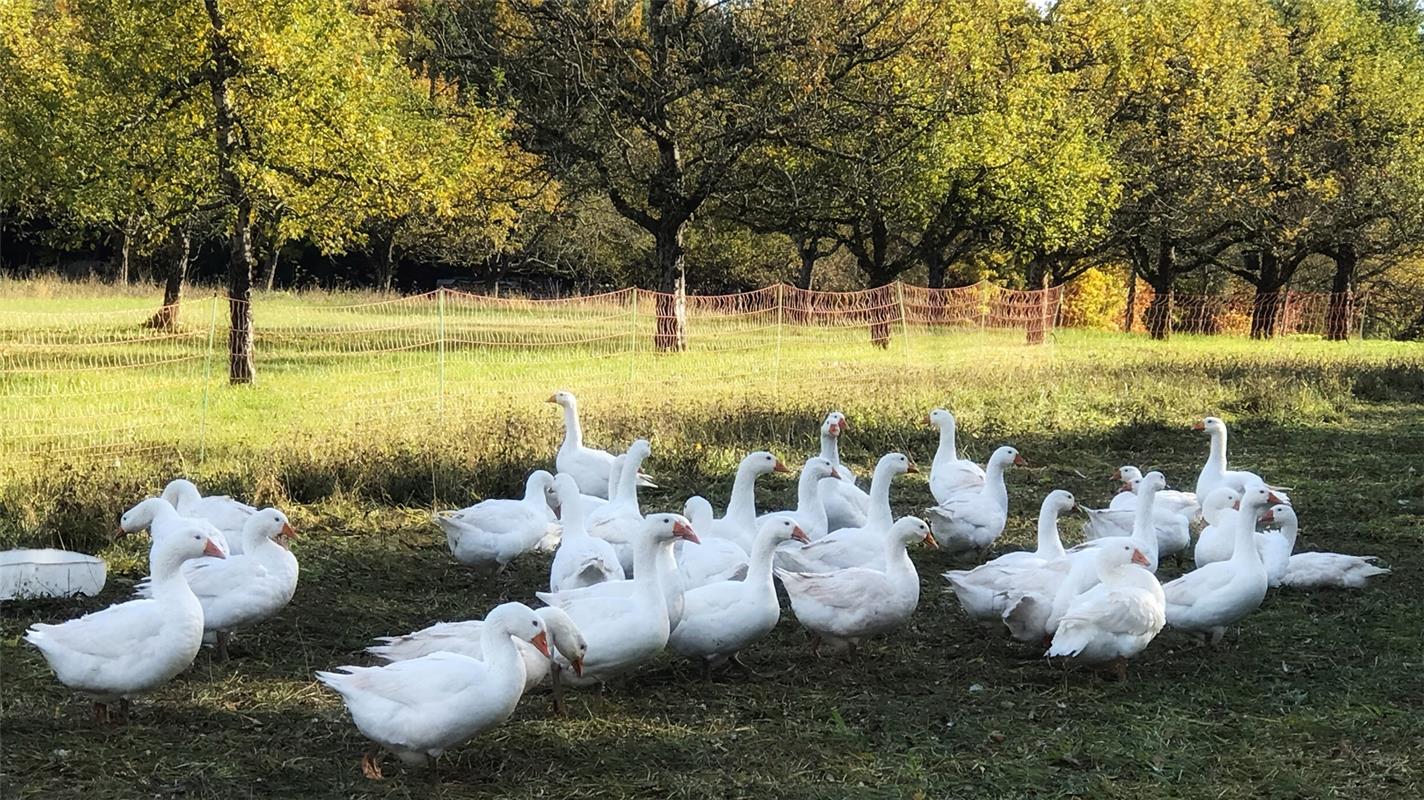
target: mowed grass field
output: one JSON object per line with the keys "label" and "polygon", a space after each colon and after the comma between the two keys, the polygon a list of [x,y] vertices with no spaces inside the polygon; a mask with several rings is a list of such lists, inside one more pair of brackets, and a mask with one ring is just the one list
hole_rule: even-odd
{"label": "mowed grass field", "polygon": [[[207,317],[185,312],[185,328],[157,346],[181,355],[164,366],[136,331],[151,298],[40,297],[19,289],[0,296],[0,393],[9,451],[0,490],[0,544],[69,545],[109,559],[110,585],[97,599],[9,602],[0,607],[0,796],[9,797],[1103,797],[1419,797],[1424,790],[1424,555],[1424,349],[1417,344],[1179,338],[1166,344],[1112,334],[1059,330],[1047,346],[1025,347],[1021,332],[903,330],[881,351],[855,323],[800,330],[753,313],[691,319],[691,353],[651,354],[651,325],[625,309],[446,308],[446,330],[427,337],[431,310],[407,301],[357,311],[325,296],[260,298],[257,386],[228,387],[206,369]],[[373,637],[483,614],[500,601],[528,599],[547,582],[547,556],[526,556],[502,576],[483,581],[450,558],[428,511],[516,491],[528,469],[551,466],[561,424],[544,398],[557,387],[580,392],[589,442],[615,448],[647,435],[660,488],[642,494],[645,509],[676,509],[694,492],[725,505],[736,460],[748,450],[769,448],[792,464],[815,452],[817,422],[833,406],[850,415],[843,456],[865,477],[881,452],[903,450],[928,471],[936,440],[923,418],[937,404],[957,412],[963,449],[981,462],[998,443],[1014,443],[1032,465],[1009,473],[1010,524],[997,550],[1030,546],[1039,500],[1052,488],[1070,489],[1084,505],[1104,505],[1115,487],[1107,475],[1124,462],[1162,469],[1172,485],[1191,488],[1207,447],[1189,423],[1210,412],[1232,423],[1232,461],[1291,488],[1303,523],[1298,548],[1378,555],[1395,571],[1366,592],[1276,592],[1218,648],[1200,648],[1168,630],[1132,666],[1125,684],[1060,665],[965,620],[938,573],[967,563],[925,549],[913,553],[922,581],[921,606],[907,629],[866,646],[855,662],[813,657],[789,609],[774,634],[745,654],[762,678],[726,672],[703,684],[695,668],[667,655],[618,687],[572,695],[568,717],[553,717],[547,691],[529,693],[511,721],[445,756],[439,783],[388,764],[386,782],[366,782],[356,763],[365,744],[333,694],[318,689],[312,671],[357,662]],[[145,540],[111,542],[116,513],[182,471],[209,488],[283,506],[300,531],[301,585],[286,611],[238,637],[235,660],[217,664],[201,653],[190,671],[139,703],[128,728],[99,727],[20,636],[31,622],[62,620],[125,598],[144,571]],[[891,491],[896,514],[918,513],[930,502],[924,475],[907,475]],[[760,509],[793,505],[795,477],[769,476],[757,484]],[[1068,519],[1062,532],[1076,542],[1079,522]],[[1167,561],[1164,580],[1186,568]]]}

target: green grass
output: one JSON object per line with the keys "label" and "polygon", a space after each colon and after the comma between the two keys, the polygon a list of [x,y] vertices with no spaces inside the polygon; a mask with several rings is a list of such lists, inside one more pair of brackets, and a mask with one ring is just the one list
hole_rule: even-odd
{"label": "green grass", "polygon": [[[66,456],[16,447],[11,425],[0,438],[12,451],[0,481],[0,543],[62,544],[99,551],[111,562],[110,586],[100,598],[4,604],[0,620],[0,796],[9,797],[669,797],[1418,797],[1424,789],[1424,607],[1418,587],[1424,560],[1424,350],[1414,344],[1179,338],[1166,345],[1118,335],[1061,330],[1047,347],[1025,348],[1011,332],[911,333],[882,352],[865,343],[864,328],[783,332],[780,347],[753,323],[704,320],[693,328],[694,353],[657,357],[628,335],[628,351],[591,344],[446,349],[442,393],[437,348],[373,354],[424,325],[429,311],[355,315],[330,297],[267,298],[259,309],[258,386],[236,388],[203,379],[205,328],[168,347],[199,354],[165,376],[141,365],[155,350],[123,341],[152,300],[133,296],[125,322],[41,334],[6,311],[112,307],[89,297],[0,297],[0,360],[12,366],[24,341],[30,363],[88,365],[63,375],[0,375],[0,406],[7,421],[28,418],[50,447],[79,446]],[[426,511],[516,489],[529,465],[547,463],[559,438],[557,414],[541,400],[559,386],[581,392],[591,440],[610,445],[648,434],[661,489],[644,495],[646,508],[675,508],[693,491],[724,504],[738,455],[764,446],[795,462],[814,452],[817,420],[833,405],[851,415],[845,455],[864,474],[881,451],[902,449],[928,468],[935,441],[923,413],[939,403],[957,410],[964,447],[981,461],[998,442],[1013,442],[1035,466],[1010,473],[1011,518],[1002,547],[1028,546],[1038,502],[1050,488],[1066,488],[1090,505],[1106,503],[1115,465],[1142,462],[1189,486],[1205,454],[1205,441],[1186,427],[1193,417],[1216,412],[1233,423],[1232,458],[1293,488],[1302,520],[1301,548],[1377,554],[1396,571],[1367,592],[1276,593],[1217,650],[1200,650],[1168,631],[1135,663],[1125,685],[1058,667],[965,621],[937,573],[954,563],[937,552],[915,552],[923,583],[921,606],[908,629],[865,648],[857,664],[812,658],[791,615],[747,656],[765,680],[726,674],[703,686],[690,666],[666,656],[616,690],[574,695],[568,718],[553,718],[545,691],[527,695],[511,722],[448,754],[439,787],[388,762],[388,781],[367,783],[355,763],[364,744],[337,701],[312,681],[313,670],[354,662],[371,637],[483,613],[546,582],[547,559],[528,556],[503,576],[484,582],[450,559]],[[98,728],[19,636],[31,622],[62,620],[122,599],[143,571],[142,542],[109,543],[113,515],[180,469],[210,487],[284,505],[301,531],[302,582],[289,609],[238,639],[236,660],[218,665],[201,654],[191,671],[141,702],[128,729]],[[547,315],[467,308],[453,329],[521,331],[509,341],[527,344],[552,327]],[[929,499],[922,475],[898,480],[891,498],[897,513],[915,513]],[[761,508],[792,502],[794,480],[772,475],[758,485]],[[89,435],[108,411],[132,429]],[[209,393],[201,440],[194,408]],[[323,348],[321,332],[338,329],[340,346]],[[45,400],[17,398],[24,387],[48,392]],[[105,357],[125,368],[95,370]]]}

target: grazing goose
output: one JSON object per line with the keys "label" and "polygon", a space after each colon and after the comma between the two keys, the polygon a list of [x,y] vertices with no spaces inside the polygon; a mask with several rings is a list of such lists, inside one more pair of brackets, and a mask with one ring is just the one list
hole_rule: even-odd
{"label": "grazing goose", "polygon": [[1016,587],[1016,579],[1023,571],[1042,567],[1065,556],[1057,526],[1060,515],[1077,507],[1073,494],[1063,490],[1055,490],[1047,495],[1041,505],[1037,527],[1037,549],[1033,551],[1020,551],[1005,554],[971,570],[953,570],[941,574],[949,582],[963,609],[970,618],[990,626],[997,626],[1002,617],[1004,599],[999,595]]}
{"label": "grazing goose", "polygon": [[794,520],[807,536],[813,541],[826,537],[828,522],[824,506],[821,500],[819,483],[825,478],[840,479],[839,470],[823,457],[813,457],[806,461],[799,476],[797,487],[798,498],[796,509],[788,511],[771,512],[758,518],[758,523],[770,517],[788,517]]}
{"label": "grazing goose", "polygon": [[392,752],[407,766],[423,766],[449,749],[505,721],[514,711],[526,685],[525,662],[514,642],[518,639],[529,643],[544,656],[549,655],[545,620],[528,607],[518,603],[507,603],[495,608],[487,617],[481,631],[481,659],[445,651],[381,666],[367,667],[351,666],[339,667],[340,672],[316,672],[317,679],[340,694],[358,729],[376,745],[362,754],[362,771],[369,779],[381,779],[380,750]]}
{"label": "grazing goose", "polygon": [[536,547],[547,537],[559,535],[556,519],[546,495],[554,492],[554,477],[546,471],[536,470],[527,478],[524,496],[520,499],[489,499],[461,510],[440,512],[434,515],[434,520],[444,533],[451,553],[461,563],[492,572],[502,572],[515,557]]}
{"label": "grazing goose", "polygon": [[[611,498],[612,494],[608,484],[608,477],[613,466],[614,455],[606,451],[583,446],[583,433],[578,412],[578,402],[572,392],[558,391],[548,398],[546,402],[561,406],[564,414],[565,436],[556,455],[556,471],[572,475],[582,493],[602,498]],[[655,486],[647,476],[639,475],[638,479],[643,486]]]}
{"label": "grazing goose", "polygon": [[212,528],[207,522],[178,518],[175,511],[172,519],[157,523],[150,550],[151,596],[125,602],[60,624],[33,624],[23,638],[39,650],[61,683],[93,699],[95,721],[108,721],[110,703],[121,702],[120,720],[127,721],[129,698],[162,686],[189,666],[201,646],[203,634],[203,609],[183,575],[182,565],[187,561],[206,556],[222,559],[225,555],[208,533]]}
{"label": "grazing goose", "polygon": [[978,492],[953,497],[948,501],[926,510],[934,533],[947,553],[957,553],[988,548],[1001,534],[1007,521],[1008,501],[1003,472],[1010,465],[1025,466],[1026,462],[1014,447],[1004,446],[997,449],[989,459],[984,486]]}
{"label": "grazing goose", "polygon": [[1268,508],[1270,492],[1264,485],[1256,485],[1242,492],[1236,523],[1234,551],[1230,560],[1208,564],[1164,585],[1167,607],[1167,622],[1171,627],[1206,638],[1209,634],[1212,645],[1220,640],[1228,626],[1242,619],[1261,605],[1267,591],[1267,574],[1256,545],[1255,525],[1258,518]]}
{"label": "grazing goose", "polygon": [[[276,614],[289,603],[295,592],[299,571],[297,558],[279,542],[294,538],[295,532],[282,512],[268,507],[248,516],[239,538],[243,545],[240,554],[227,557],[206,557],[187,560],[182,568],[185,579],[202,606],[205,632],[215,633],[216,654],[219,661],[228,659],[227,647],[232,632],[264,620]],[[155,585],[151,577],[136,587],[142,597],[154,597]]]}
{"label": "grazing goose", "polygon": [[1126,679],[1126,661],[1144,650],[1166,624],[1165,597],[1159,581],[1146,567],[1148,563],[1146,556],[1130,544],[1122,544],[1100,548],[1094,557],[1098,583],[1072,600],[1058,622],[1047,657],[1067,657],[1087,663],[1112,662],[1120,679]]}
{"label": "grazing goose", "polygon": [[939,443],[930,471],[929,486],[936,503],[944,503],[959,495],[977,492],[984,486],[986,475],[984,469],[972,461],[959,458],[956,443],[957,420],[947,409],[937,408],[928,413],[928,423],[939,431]]}
{"label": "grazing goose", "polygon": [[223,495],[202,496],[195,484],[188,480],[180,478],[169,482],[165,487],[160,497],[174,507],[182,517],[206,520],[224,536],[220,543],[225,543],[230,547],[225,551],[232,556],[243,553],[241,535],[246,520],[258,510],[254,507]]}
{"label": "grazing goose", "polygon": [[904,517],[882,534],[885,570],[857,567],[825,573],[801,573],[778,569],[774,573],[782,580],[797,619],[812,635],[813,652],[818,653],[823,643],[853,653],[858,644],[866,638],[893,630],[907,621],[917,607],[919,595],[919,577],[906,549],[907,545],[922,541],[931,548],[937,546],[930,528],[924,521],[914,517]]}
{"label": "grazing goose", "polygon": [[787,540],[810,541],[793,520],[783,517],[773,517],[761,521],[745,580],[728,580],[704,585],[686,592],[683,618],[669,639],[670,650],[701,663],[704,679],[711,670],[729,660],[745,668],[738,658],[739,651],[769,633],[779,621],[780,611],[772,575],[772,557],[778,545]]}
{"label": "grazing goose", "polygon": [[[839,529],[806,546],[780,549],[777,554],[777,564],[787,569],[802,572],[824,572],[852,567],[882,568],[879,559],[885,551],[882,541],[884,534],[894,522],[889,501],[890,485],[896,475],[918,471],[913,463],[905,454],[891,453],[882,457],[878,463],[872,479],[870,512],[866,523],[863,527]],[[822,479],[820,486],[822,489],[837,482],[832,478]]]}
{"label": "grazing goose", "polygon": [[[748,568],[748,554],[737,543],[727,539],[705,536],[696,544],[680,540],[675,546],[676,561],[684,593],[705,585],[727,580],[739,580],[746,576]],[[692,496],[685,502],[683,514],[689,519],[694,530],[700,531],[710,527],[713,522],[713,510],[710,502],[700,496]]]}
{"label": "grazing goose", "polygon": [[586,516],[583,497],[571,475],[562,473],[555,477],[554,483],[561,509],[561,540],[550,567],[550,590],[555,592],[588,586],[608,581],[622,581],[625,577],[625,573],[613,547],[609,542],[589,534],[586,528]]}
{"label": "grazing goose", "polygon": [[1225,486],[1240,492],[1255,484],[1265,485],[1274,492],[1279,499],[1275,502],[1289,503],[1289,499],[1281,489],[1267,485],[1259,475],[1251,472],[1228,470],[1227,465],[1227,426],[1220,418],[1207,417],[1193,425],[1194,430],[1207,432],[1210,437],[1209,456],[1201,471],[1196,487],[1196,496],[1203,499],[1214,489]]}
{"label": "grazing goose", "polygon": [[[1154,501],[1159,512],[1171,512],[1183,516],[1189,523],[1200,517],[1201,510],[1199,497],[1195,493],[1164,489],[1156,494]],[[1139,468],[1129,465],[1123,465],[1114,472],[1112,478],[1123,485],[1110,501],[1109,509],[1130,511],[1136,508],[1135,481],[1144,475]]]}
{"label": "grazing goose", "polygon": [[[407,661],[440,652],[449,652],[484,660],[483,633],[487,623],[484,619],[454,622],[441,622],[403,636],[378,638],[380,644],[367,647],[365,651],[384,663]],[[543,619],[553,645],[578,671],[587,648],[587,643],[570,617],[560,609],[552,606],[537,609],[536,613]],[[524,688],[526,692],[543,682],[551,672],[551,659],[528,642],[516,638],[514,642],[524,663],[526,678]]]}

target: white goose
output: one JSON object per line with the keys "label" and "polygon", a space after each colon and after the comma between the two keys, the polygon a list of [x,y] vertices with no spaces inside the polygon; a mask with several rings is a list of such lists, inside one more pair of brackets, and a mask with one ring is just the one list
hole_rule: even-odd
{"label": "white goose", "polygon": [[[1085,538],[1091,540],[1107,537],[1130,536],[1136,523],[1136,509],[1144,476],[1138,476],[1125,483],[1123,492],[1117,497],[1126,496],[1130,490],[1133,499],[1132,508],[1084,509],[1087,518],[1083,527]],[[1180,514],[1176,510],[1159,506],[1156,498],[1169,491],[1164,489],[1153,492],[1151,524],[1157,539],[1157,560],[1181,553],[1191,544],[1190,533],[1190,517]]]}
{"label": "white goose", "polygon": [[157,534],[166,527],[175,528],[180,524],[196,526],[212,540],[225,556],[231,553],[230,543],[223,533],[206,520],[181,516],[171,503],[159,497],[150,497],[143,500],[124,512],[120,519],[119,536],[131,534],[147,529],[151,529],[151,534]]}
{"label": "white goose", "polygon": [[1157,530],[1158,519],[1155,513],[1155,494],[1165,486],[1165,479],[1161,473],[1154,471],[1142,477],[1137,484],[1137,507],[1133,513],[1133,523],[1130,535],[1125,536],[1121,534],[1090,539],[1069,550],[1070,555],[1105,546],[1117,547],[1126,544],[1136,546],[1148,560],[1148,570],[1155,573],[1160,563],[1159,538]]}
{"label": "white goose", "polygon": [[772,517],[761,522],[745,580],[728,580],[704,585],[686,592],[683,619],[668,639],[670,649],[702,664],[704,679],[710,670],[729,660],[745,668],[738,658],[738,652],[769,633],[779,621],[780,611],[772,575],[772,557],[778,545],[786,540],[809,541],[804,533],[792,519]]}
{"label": "white goose", "polygon": [[866,526],[871,502],[871,496],[856,485],[853,472],[841,463],[838,446],[840,436],[848,427],[848,422],[843,414],[835,410],[827,416],[821,427],[821,457],[829,460],[837,471],[838,482],[829,482],[819,489],[828,519],[828,530],[832,531],[842,528]]}
{"label": "white goose", "polygon": [[160,496],[176,509],[181,517],[206,520],[224,536],[218,543],[226,545],[226,552],[231,555],[242,554],[241,533],[246,520],[258,510],[254,507],[223,495],[202,496],[196,485],[189,480],[180,478],[169,482]]}
{"label": "white goose", "polygon": [[1059,620],[1047,657],[1067,657],[1089,663],[1113,662],[1119,678],[1126,678],[1126,660],[1141,653],[1166,624],[1165,596],[1163,589],[1155,576],[1145,568],[1147,560],[1142,552],[1128,543],[1098,549],[1094,558],[1098,581],[1097,585],[1077,596],[1070,604]]}
{"label": "white goose", "polygon": [[489,499],[461,510],[440,512],[434,515],[434,520],[444,533],[452,555],[464,564],[491,571],[502,572],[515,557],[538,546],[546,537],[557,536],[558,527],[547,497],[553,491],[554,477],[546,471],[536,470],[527,478],[524,496],[520,499]]}
{"label": "white goose", "polygon": [[913,614],[919,600],[919,577],[905,547],[920,540],[932,548],[937,546],[930,528],[924,521],[914,517],[904,517],[882,534],[885,566],[883,571],[859,567],[824,573],[800,573],[777,569],[775,573],[782,581],[798,621],[813,634],[813,650],[817,653],[824,642],[837,649],[845,648],[853,655],[855,647],[866,638],[893,630],[901,625]]}
{"label": "white goose", "polygon": [[1047,495],[1041,505],[1037,526],[1037,548],[1033,551],[1018,551],[1005,554],[971,570],[952,570],[941,574],[951,586],[965,612],[971,619],[996,626],[1002,617],[1004,598],[998,597],[1001,593],[1015,588],[1017,578],[1023,571],[1042,567],[1065,556],[1057,525],[1060,515],[1076,508],[1076,502],[1072,494],[1064,490],[1054,490]]}
{"label": "white goose", "polygon": [[1164,585],[1167,607],[1167,622],[1171,627],[1210,639],[1213,644],[1220,640],[1227,626],[1239,621],[1260,606],[1267,591],[1267,574],[1255,542],[1255,522],[1268,505],[1270,492],[1265,486],[1257,485],[1243,491],[1236,523],[1235,548],[1231,559],[1208,564]]}
{"label": "white goose", "polygon": [[1262,484],[1273,490],[1280,499],[1276,502],[1290,502],[1283,490],[1267,485],[1260,476],[1252,472],[1229,470],[1227,466],[1227,426],[1221,419],[1214,417],[1207,417],[1193,425],[1194,430],[1207,432],[1210,437],[1209,456],[1202,469],[1196,487],[1196,497],[1204,498],[1217,487],[1225,486],[1240,492],[1255,484]]}
{"label": "white goose", "polygon": [[[242,550],[240,554],[225,558],[208,557],[188,560],[182,567],[183,575],[202,606],[205,632],[215,633],[216,653],[218,660],[227,660],[227,646],[233,631],[262,621],[276,614],[289,603],[295,592],[299,571],[297,558],[277,540],[289,540],[296,535],[284,513],[268,507],[248,517],[241,533]],[[156,586],[152,578],[147,578],[136,588],[142,597],[153,597]]]}
{"label": "white goose", "polygon": [[824,479],[831,478],[840,479],[840,468],[833,466],[830,461],[822,457],[812,457],[804,463],[797,484],[797,506],[794,510],[767,513],[758,518],[758,523],[772,517],[787,517],[793,519],[812,542],[828,535],[827,518],[824,505],[821,501],[819,484]]}
{"label": "white goose", "polygon": [[1305,552],[1292,555],[1289,560],[1286,572],[1281,582],[1282,586],[1301,589],[1338,588],[1360,589],[1366,587],[1372,578],[1389,574],[1391,569],[1376,566],[1377,556],[1358,556],[1326,552]]}
{"label": "white goose", "polygon": [[[380,644],[367,647],[365,651],[384,663],[407,661],[440,652],[449,652],[484,660],[483,633],[487,623],[484,619],[454,622],[441,622],[403,636],[378,638]],[[581,668],[588,644],[570,617],[558,607],[543,607],[535,611],[544,621],[553,645],[571,664],[576,674]],[[543,682],[550,675],[551,659],[528,642],[516,638],[514,643],[524,663],[526,692]]]}
{"label": "white goose", "polygon": [[210,537],[208,523],[177,518],[175,511],[172,520],[158,525],[150,550],[151,597],[132,600],[59,624],[33,624],[23,638],[39,649],[61,683],[93,699],[95,721],[108,721],[108,706],[117,701],[121,704],[120,719],[127,721],[129,698],[165,684],[190,665],[202,644],[204,610],[181,573],[183,562],[205,556],[224,558],[223,552]]}
{"label": "white goose", "polygon": [[[611,498],[612,494],[608,482],[608,477],[613,467],[614,456],[609,452],[584,446],[582,429],[578,412],[577,400],[573,393],[566,391],[558,391],[548,398],[547,402],[561,406],[564,414],[565,436],[556,455],[556,471],[573,476],[582,493],[602,498]],[[646,476],[639,476],[640,485],[655,486]]]}
{"label": "white goose", "polygon": [[556,592],[611,581],[625,580],[625,573],[611,543],[588,534],[583,497],[571,475],[562,473],[555,477],[554,483],[561,510],[561,540],[550,566],[550,590]]}
{"label": "white goose", "polygon": [[376,667],[344,666],[341,672],[316,672],[317,679],[340,694],[358,729],[376,745],[362,755],[362,771],[369,779],[383,778],[379,761],[381,748],[393,753],[407,766],[421,766],[441,756],[445,751],[506,720],[514,711],[526,685],[525,662],[514,642],[516,638],[529,643],[547,657],[548,653],[546,622],[532,610],[519,603],[507,603],[492,610],[481,629],[481,659],[447,651]]}
{"label": "white goose", "polygon": [[856,476],[851,468],[842,464],[839,454],[839,435],[849,428],[847,417],[840,411],[831,411],[826,416],[820,429],[820,448],[819,457],[828,461],[837,472],[840,479],[854,486]]}
{"label": "white goose", "polygon": [[1044,647],[1048,647],[1062,617],[1076,597],[1098,583],[1097,561],[1089,553],[1057,561],[1036,569],[1018,572],[1014,588],[1001,592],[995,601],[1001,611],[1001,618],[1013,638],[1024,643],[1041,643]]}
{"label": "white goose", "polygon": [[1292,507],[1287,504],[1276,504],[1267,511],[1263,521],[1269,521],[1278,526],[1257,534],[1256,543],[1267,572],[1268,586],[1274,588],[1281,586],[1288,571],[1298,533],[1298,519]]}
{"label": "white goose", "polygon": [[[700,536],[700,542],[696,544],[685,541],[677,542],[674,549],[679,575],[684,592],[712,583],[728,580],[741,580],[747,574],[749,557],[739,544],[730,540],[711,536]],[[701,496],[692,496],[685,502],[683,513],[689,519],[694,530],[701,531],[711,526],[714,517],[711,503]]]}
{"label": "white goose", "polygon": [[[1195,493],[1166,489],[1157,493],[1154,499],[1158,512],[1171,512],[1184,516],[1189,523],[1200,517],[1201,510],[1199,497]],[[1133,482],[1144,475],[1137,466],[1125,465],[1118,468],[1113,475],[1113,480],[1119,481],[1123,485],[1110,501],[1109,509],[1130,511],[1136,508],[1136,496]]]}
{"label": "white goose", "polygon": [[[913,462],[904,454],[888,453],[879,460],[872,478],[870,512],[864,527],[839,529],[803,547],[781,548],[777,554],[777,566],[800,572],[825,572],[853,567],[883,568],[879,560],[885,551],[883,538],[894,522],[889,501],[889,492],[892,481],[897,475],[918,471]],[[826,478],[818,485],[821,490],[836,483],[835,478]]]}
{"label": "white goose", "polygon": [[624,457],[616,493],[608,503],[586,515],[586,525],[589,533],[612,544],[626,574],[633,572],[633,539],[643,518],[637,494],[638,484],[637,476],[642,464],[651,454],[650,443],[645,439],[638,439],[631,443]]}
{"label": "white goose", "polygon": [[956,439],[957,423],[953,414],[942,408],[936,408],[930,412],[927,419],[930,425],[939,431],[939,444],[931,467],[929,481],[930,490],[937,503],[944,503],[959,495],[976,492],[982,488],[987,477],[984,469],[972,461],[960,458],[957,450]]}
{"label": "white goose", "polygon": [[[635,567],[633,580],[609,583],[558,593],[536,593],[541,600],[564,610],[575,622],[588,644],[581,672],[576,671],[572,682],[579,685],[608,680],[635,669],[664,649],[672,629],[661,573],[656,567],[660,550],[670,551],[675,538],[695,542],[699,540],[686,517],[676,514],[652,514],[645,519],[635,533]],[[564,672],[573,666],[567,659],[556,655],[555,688],[558,693]]]}
{"label": "white goose", "polygon": [[698,531],[703,538],[718,538],[734,542],[744,554],[750,550],[758,530],[755,491],[755,482],[758,477],[774,472],[785,474],[789,471],[779,458],[767,451],[757,451],[749,454],[742,459],[738,466],[726,512],[722,518],[713,520],[705,533]]}
{"label": "white goose", "polygon": [[1223,486],[1212,490],[1203,500],[1202,517],[1207,524],[1199,535],[1194,550],[1195,565],[1198,569],[1209,563],[1224,561],[1230,558],[1232,554],[1240,494],[1237,490]]}
{"label": "white goose", "polygon": [[1003,473],[1009,465],[1025,466],[1026,462],[1014,447],[1004,446],[997,449],[989,459],[985,482],[979,492],[953,497],[948,501],[926,510],[934,533],[947,553],[956,553],[987,548],[1001,535],[1007,520],[1008,500]]}

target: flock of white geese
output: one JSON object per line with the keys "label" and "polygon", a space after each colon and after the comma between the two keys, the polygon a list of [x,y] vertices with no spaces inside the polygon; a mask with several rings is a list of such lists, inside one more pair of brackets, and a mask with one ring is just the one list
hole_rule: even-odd
{"label": "flock of white geese", "polygon": [[[831,411],[820,426],[821,453],[801,465],[795,508],[758,514],[753,485],[761,474],[790,471],[772,452],[752,452],[742,460],[722,516],[702,496],[687,499],[683,513],[644,513],[637,499],[651,445],[639,438],[621,456],[584,446],[575,396],[559,391],[548,400],[563,407],[566,435],[555,459],[556,473],[534,470],[520,499],[493,499],[435,516],[456,559],[477,569],[499,571],[524,552],[553,549],[547,591],[534,591],[543,608],[505,602],[481,620],[440,623],[406,635],[385,637],[367,650],[380,664],[317,672],[316,678],[341,695],[358,729],[374,743],[361,758],[363,774],[379,779],[382,749],[415,766],[509,718],[525,690],[551,678],[558,708],[564,685],[584,686],[626,676],[668,648],[708,671],[729,662],[775,627],[782,614],[775,583],[779,579],[814,648],[853,652],[860,642],[903,625],[919,605],[920,579],[906,549],[920,543],[952,552],[986,552],[1003,532],[1009,511],[1004,472],[1025,461],[1012,446],[999,447],[983,467],[958,455],[953,414],[937,408],[927,418],[941,436],[928,481],[935,502],[922,517],[894,518],[889,500],[891,481],[917,467],[904,453],[882,456],[865,489],[839,457],[838,440],[849,429],[845,415]],[[1072,494],[1058,489],[1045,496],[1038,517],[1036,550],[1008,552],[972,569],[943,573],[968,617],[1026,642],[1044,644],[1047,656],[1109,666],[1119,673],[1167,626],[1213,641],[1260,606],[1270,587],[1361,587],[1385,570],[1366,557],[1316,552],[1293,554],[1299,523],[1285,493],[1252,473],[1227,469],[1227,426],[1212,416],[1194,426],[1210,435],[1210,450],[1193,493],[1167,490],[1162,473],[1123,466],[1116,474],[1123,487],[1105,510],[1086,509],[1085,542],[1065,547],[1058,530],[1059,516],[1079,508]],[[136,599],[60,624],[35,624],[27,633],[62,683],[93,699],[96,719],[107,720],[113,703],[127,720],[129,698],[162,685],[188,667],[208,637],[223,659],[231,632],[257,623],[286,607],[296,588],[299,564],[285,544],[295,534],[284,513],[201,493],[191,482],[180,478],[122,515],[122,532],[151,532],[150,572]],[[1164,584],[1155,575],[1160,559],[1186,553],[1199,520],[1194,570]]]}

